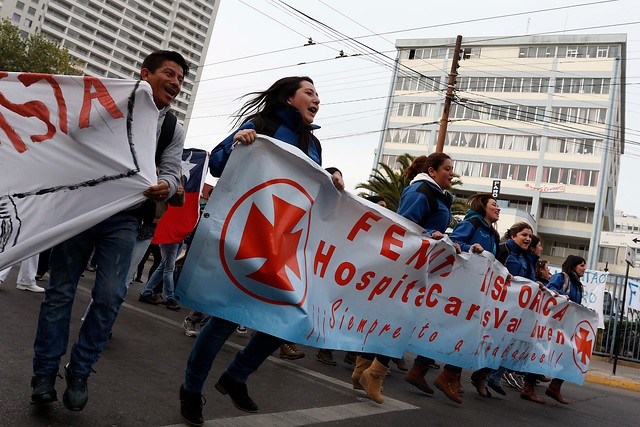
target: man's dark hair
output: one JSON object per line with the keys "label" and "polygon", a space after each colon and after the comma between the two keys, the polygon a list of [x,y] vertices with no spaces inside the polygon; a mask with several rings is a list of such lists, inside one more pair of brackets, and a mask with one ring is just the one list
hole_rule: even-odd
{"label": "man's dark hair", "polygon": [[183,56],[179,53],[175,51],[163,50],[159,50],[153,52],[146,57],[143,62],[141,68],[146,68],[152,73],[162,66],[163,63],[168,60],[176,63],[180,65],[183,70],[184,76],[186,77],[189,71],[189,66]]}

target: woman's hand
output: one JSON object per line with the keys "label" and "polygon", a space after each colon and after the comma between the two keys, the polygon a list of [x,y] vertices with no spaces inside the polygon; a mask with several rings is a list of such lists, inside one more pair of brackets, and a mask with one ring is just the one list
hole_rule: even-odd
{"label": "woman's hand", "polygon": [[233,140],[233,144],[242,143],[248,145],[254,143],[257,137],[257,134],[255,130],[251,129],[244,129],[239,131],[234,135]]}
{"label": "woman's hand", "polygon": [[476,243],[470,247],[472,253],[476,253],[479,254],[483,252],[484,250],[482,246],[480,244]]}
{"label": "woman's hand", "polygon": [[444,234],[438,231],[434,231],[431,235],[431,238],[435,240],[439,240],[443,238],[444,236]]}

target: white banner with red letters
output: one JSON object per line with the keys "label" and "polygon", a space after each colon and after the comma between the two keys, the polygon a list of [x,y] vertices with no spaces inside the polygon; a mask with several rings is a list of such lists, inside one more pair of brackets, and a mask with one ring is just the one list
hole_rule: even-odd
{"label": "white banner with red letters", "polygon": [[431,241],[419,226],[384,208],[335,189],[328,174],[291,145],[260,137],[254,144],[235,148],[202,216],[177,287],[177,296],[188,306],[286,339],[315,347],[377,353],[398,357],[406,350],[467,368],[505,366],[520,371],[541,373],[579,383],[584,381],[596,337],[597,317],[593,311],[541,290],[535,283],[519,278],[507,281],[507,271],[489,254],[456,254],[449,240]]}
{"label": "white banner with red letters", "polygon": [[116,213],[144,200],[143,190],[156,183],[154,155],[155,151],[158,110],[153,102],[151,88],[146,82],[89,77],[0,72],[0,269],[39,252],[80,232]]}

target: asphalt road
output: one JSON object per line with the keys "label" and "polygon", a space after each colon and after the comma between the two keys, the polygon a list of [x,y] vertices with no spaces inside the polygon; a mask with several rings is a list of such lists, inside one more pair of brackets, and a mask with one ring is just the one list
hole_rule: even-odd
{"label": "asphalt road", "polygon": [[[357,426],[423,425],[434,426],[556,426],[565,425],[596,426],[637,426],[640,415],[639,392],[590,383],[581,386],[566,383],[562,392],[573,404],[564,406],[547,399],[547,404],[541,405],[524,401],[514,389],[504,398],[482,398],[476,394],[469,381],[469,372],[463,372],[464,405],[455,405],[438,392],[434,397],[426,396],[403,380],[403,374],[393,366],[391,375],[384,382],[385,403],[379,406],[351,387],[350,376],[352,367],[342,362],[343,352],[333,352],[339,365],[333,367],[317,362],[314,348],[304,347],[306,358],[294,361],[282,361],[275,353],[249,381],[249,392],[260,408],[259,415],[246,414],[234,408],[230,400],[215,390],[215,382],[235,353],[249,339],[248,335],[235,335],[221,352],[204,391],[207,401],[204,411],[207,426],[283,426],[306,425]],[[136,298],[143,285],[135,284],[120,312],[110,340],[89,381],[89,402],[83,412],[69,412],[60,401],[43,408],[29,406],[33,342],[42,295],[15,289],[16,267],[0,290],[0,309],[3,315],[0,332],[0,426],[162,426],[183,425],[179,412],[178,391],[187,357],[195,339],[185,336],[181,324],[188,311],[173,312],[162,307],[139,303]],[[80,319],[89,300],[93,274],[88,272],[80,283],[73,311],[70,346],[77,335]],[[57,389],[60,397],[64,389],[64,380],[57,380]],[[432,381],[437,372],[429,372],[428,378]]]}

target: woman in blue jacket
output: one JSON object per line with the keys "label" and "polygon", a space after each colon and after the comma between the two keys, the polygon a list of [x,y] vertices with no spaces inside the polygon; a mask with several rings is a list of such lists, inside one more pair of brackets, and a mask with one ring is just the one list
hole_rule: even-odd
{"label": "woman in blue jacket", "polygon": [[[431,155],[417,157],[405,171],[410,183],[403,191],[397,213],[420,225],[430,234],[432,239],[441,239],[450,222],[451,216],[450,210],[453,197],[448,191],[451,187],[454,176],[452,159],[444,153],[432,153]],[[352,374],[353,387],[357,389],[364,389],[372,400],[381,404],[384,400],[381,394],[383,379],[389,371],[389,365],[390,357],[382,355],[362,354],[356,358],[356,365]],[[430,363],[434,363],[433,359],[418,356],[414,365],[408,372],[405,379],[409,382],[428,394],[434,394],[433,388],[429,387],[424,378]]]}
{"label": "woman in blue jacket", "polygon": [[[455,226],[450,236],[451,240],[460,246],[461,251],[466,252],[481,253],[486,250],[496,256],[500,242],[500,236],[492,226],[499,220],[500,208],[491,193],[479,193],[470,197],[467,203],[469,207],[464,219]],[[454,375],[458,383],[462,371],[461,367],[448,364],[443,367],[443,371],[436,379],[436,386],[445,392],[450,399],[457,403],[462,403],[462,399],[456,386],[449,384]],[[480,395],[487,397],[491,395],[487,389],[485,381],[487,376],[491,369],[481,369],[474,372],[471,377],[472,383]]]}
{"label": "woman in blue jacket", "polygon": [[[258,133],[274,137],[298,148],[317,163],[321,165],[321,144],[311,131],[318,127],[312,124],[319,109],[320,101],[312,80],[308,77],[286,77],[277,81],[265,91],[250,93],[254,96],[242,106],[237,115],[242,125],[217,146],[212,152],[210,160],[210,170],[213,175],[219,177],[223,170],[234,145],[239,143],[250,144],[255,141]],[[218,352],[229,337],[236,329],[237,324],[217,317],[212,316],[199,334],[187,362],[184,381],[180,388],[180,407],[183,418],[191,425],[202,425],[204,421],[202,414],[202,389]],[[257,331],[244,349],[239,352],[215,385],[216,389],[223,394],[228,394],[237,408],[247,412],[257,412],[258,408],[248,394],[246,383],[248,376],[260,366],[264,360],[284,343],[282,339]]]}
{"label": "woman in blue jacket", "polygon": [[[582,304],[582,298],[584,291],[580,278],[584,276],[586,268],[586,260],[579,256],[573,255],[569,255],[562,265],[562,271],[553,275],[549,281],[547,288],[558,293],[568,296],[569,300],[577,304]],[[550,383],[545,392],[546,395],[551,397],[557,401],[564,404],[570,404],[561,394],[561,387],[564,380],[554,378]]]}

